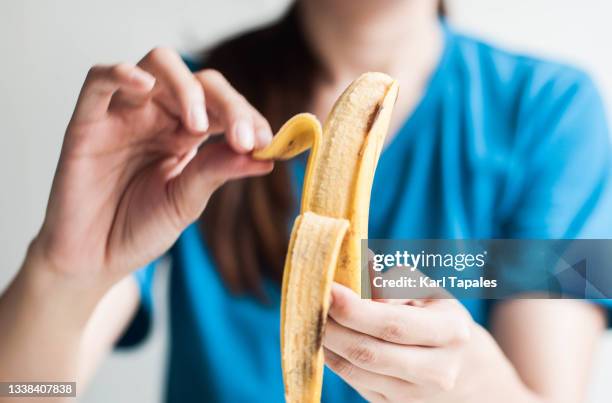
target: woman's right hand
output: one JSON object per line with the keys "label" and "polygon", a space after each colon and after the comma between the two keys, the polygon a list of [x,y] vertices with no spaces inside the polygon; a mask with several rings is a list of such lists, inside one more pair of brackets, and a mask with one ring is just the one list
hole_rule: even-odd
{"label": "woman's right hand", "polygon": [[[266,173],[272,169],[272,163],[255,161],[245,154],[268,143],[272,135],[268,122],[216,71],[205,70],[192,74],[177,53],[168,49],[159,48],[151,51],[135,66],[127,64],[93,67],[87,76],[66,133],[58,166],[54,180],[43,226],[31,246],[28,257],[56,274],[76,280],[80,284],[100,284],[111,285],[130,272],[158,257],[175,241],[183,229],[199,217],[213,191],[227,180]],[[224,132],[227,141],[202,145],[209,135]]]}

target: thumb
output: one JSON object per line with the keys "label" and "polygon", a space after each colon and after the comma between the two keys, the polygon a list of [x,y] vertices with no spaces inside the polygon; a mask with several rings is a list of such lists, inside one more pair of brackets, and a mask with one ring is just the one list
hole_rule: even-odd
{"label": "thumb", "polygon": [[256,161],[248,155],[235,153],[226,143],[214,143],[203,146],[178,176],[173,179],[169,188],[169,200],[181,223],[189,224],[200,216],[213,192],[219,188],[222,184],[229,180],[261,175],[269,173],[273,167],[273,163],[268,161]]}

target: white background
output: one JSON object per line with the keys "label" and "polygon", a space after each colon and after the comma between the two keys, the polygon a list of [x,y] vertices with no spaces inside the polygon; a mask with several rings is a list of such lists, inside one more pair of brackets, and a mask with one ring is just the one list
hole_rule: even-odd
{"label": "white background", "polygon": [[[276,16],[286,4],[287,0],[131,0],[88,1],[84,0],[1,0],[0,8],[0,290],[4,287],[18,268],[28,242],[40,225],[64,130],[81,83],[89,66],[98,62],[135,61],[155,45],[167,45],[186,51],[199,49],[230,33],[250,27]],[[450,3],[451,21],[463,30],[484,36],[504,46],[578,64],[592,73],[600,87],[612,113],[612,21],[612,2],[605,0],[455,0]],[[115,354],[106,361],[82,401],[87,402],[154,402],[159,400],[164,369],[166,330],[162,311],[162,319],[157,322],[154,335],[141,349],[129,353]],[[597,360],[590,401],[598,403],[609,402],[612,394],[612,334],[602,344]],[[164,284],[158,283],[158,298],[163,300]]]}

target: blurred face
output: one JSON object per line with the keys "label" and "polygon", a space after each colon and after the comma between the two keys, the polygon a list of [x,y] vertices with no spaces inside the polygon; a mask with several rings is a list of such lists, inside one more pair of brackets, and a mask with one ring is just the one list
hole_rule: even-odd
{"label": "blurred face", "polygon": [[419,15],[435,15],[440,5],[441,0],[297,0],[303,7],[307,7],[312,13],[323,14],[344,19],[348,18],[359,19],[362,23],[366,20],[373,19],[382,14],[389,14],[410,16]]}

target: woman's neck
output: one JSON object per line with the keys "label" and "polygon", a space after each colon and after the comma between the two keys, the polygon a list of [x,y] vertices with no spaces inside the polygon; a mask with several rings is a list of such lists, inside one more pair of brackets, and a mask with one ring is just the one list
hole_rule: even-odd
{"label": "woman's neck", "polygon": [[431,0],[354,0],[302,0],[299,5],[301,18],[306,37],[314,51],[323,63],[326,78],[335,81],[346,82],[366,71],[381,71],[397,77],[403,76],[406,71],[412,71],[415,75],[435,68],[442,45],[442,35],[437,16],[436,2]]}
{"label": "woman's neck", "polygon": [[321,118],[325,117],[339,94],[350,82],[364,72],[377,71],[387,73],[399,81],[401,94],[397,100],[389,140],[410,114],[422,96],[429,78],[439,61],[445,40],[437,15],[437,1],[430,0],[299,0],[301,23],[307,40],[323,66],[323,74],[317,79],[312,111]]}

